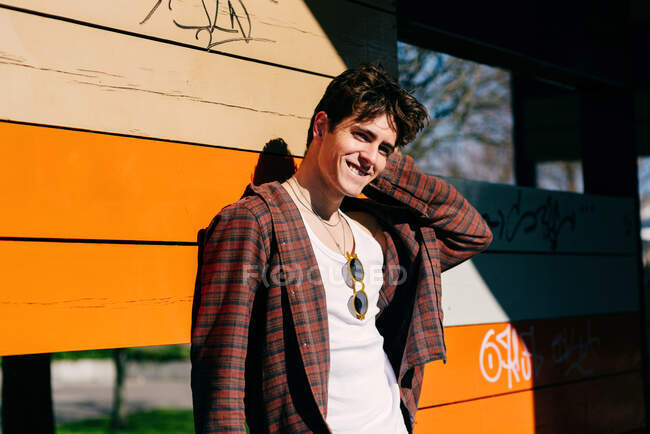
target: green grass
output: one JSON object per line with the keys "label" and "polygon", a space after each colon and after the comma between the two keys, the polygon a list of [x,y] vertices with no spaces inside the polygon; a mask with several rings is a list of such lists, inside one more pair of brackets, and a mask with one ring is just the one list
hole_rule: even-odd
{"label": "green grass", "polygon": [[134,434],[152,434],[167,433],[190,434],[194,433],[193,424],[193,416],[191,410],[155,410],[151,411],[143,412],[129,414],[126,418],[126,424],[125,429],[117,431],[109,429],[109,418],[95,419],[91,419],[61,424],[57,426],[56,434],[70,434],[74,433],[95,434],[117,433]]}
{"label": "green grass", "polygon": [[[108,418],[82,420],[58,425],[56,431],[57,434],[71,434],[75,433],[94,434],[120,433],[127,434],[194,434],[193,414],[191,410],[153,410],[149,411],[129,414],[126,418],[126,426],[120,430],[110,430]],[[248,427],[245,426],[247,433],[249,433]]]}
{"label": "green grass", "polygon": [[[129,361],[152,362],[163,362],[177,360],[185,360],[189,359],[189,345],[181,344],[183,345],[169,345],[149,347],[127,348],[127,358]],[[102,350],[94,350],[52,353],[52,360],[68,360],[91,359],[112,359],[112,350],[108,349]]]}

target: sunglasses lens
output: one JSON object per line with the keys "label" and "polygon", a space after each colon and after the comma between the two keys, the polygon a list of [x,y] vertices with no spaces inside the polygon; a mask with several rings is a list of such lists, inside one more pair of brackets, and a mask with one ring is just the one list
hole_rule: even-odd
{"label": "sunglasses lens", "polygon": [[364,272],[363,267],[361,263],[358,258],[355,257],[351,259],[349,264],[351,273],[355,280],[360,281],[362,280],[364,276]]}
{"label": "sunglasses lens", "polygon": [[366,295],[364,291],[358,291],[354,296],[353,303],[354,301],[354,307],[357,313],[363,315],[367,312],[368,304],[368,300]]}

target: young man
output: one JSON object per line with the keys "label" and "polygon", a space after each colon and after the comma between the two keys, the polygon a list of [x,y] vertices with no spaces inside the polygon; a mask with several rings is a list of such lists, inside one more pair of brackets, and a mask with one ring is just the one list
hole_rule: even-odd
{"label": "young man", "polygon": [[252,432],[406,433],[412,431],[425,363],[445,357],[442,322],[440,273],[486,248],[492,235],[477,211],[444,180],[418,172],[411,158],[401,155],[397,149],[412,140],[428,118],[423,106],[394,82],[380,66],[364,65],[347,71],[333,80],[314,112],[308,135],[308,150],[296,175],[283,183],[274,182],[251,187],[252,194],[223,209],[207,228],[197,280],[192,331],[192,382],[196,432],[245,432],[246,423]]}

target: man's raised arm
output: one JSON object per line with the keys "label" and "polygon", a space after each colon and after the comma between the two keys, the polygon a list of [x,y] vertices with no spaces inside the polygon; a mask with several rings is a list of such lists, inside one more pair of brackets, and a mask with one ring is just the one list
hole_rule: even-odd
{"label": "man's raised arm", "polygon": [[369,198],[382,202],[387,201],[408,207],[429,226],[434,227],[439,242],[441,267],[443,271],[456,265],[485,249],[492,240],[492,233],[483,218],[453,186],[441,178],[425,174],[418,169],[411,157],[394,152],[387,160],[386,169],[365,188],[364,192]]}

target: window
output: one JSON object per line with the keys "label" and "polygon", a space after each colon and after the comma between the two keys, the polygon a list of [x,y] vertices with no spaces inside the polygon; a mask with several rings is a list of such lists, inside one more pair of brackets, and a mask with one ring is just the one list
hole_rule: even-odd
{"label": "window", "polygon": [[405,148],[404,152],[412,156],[423,171],[439,175],[510,184],[514,183],[512,130],[513,122],[511,107],[510,75],[508,71],[399,42],[398,53],[399,83],[426,106],[431,116],[431,123],[416,139]]}

